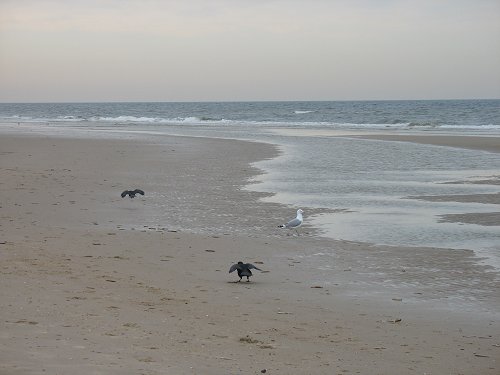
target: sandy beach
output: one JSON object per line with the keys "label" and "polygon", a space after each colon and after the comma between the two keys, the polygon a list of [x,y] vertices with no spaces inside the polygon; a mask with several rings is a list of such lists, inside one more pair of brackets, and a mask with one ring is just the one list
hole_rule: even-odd
{"label": "sandy beach", "polygon": [[[9,133],[0,136],[0,255],[1,284],[0,375],[48,374],[344,374],[500,374],[500,282],[497,271],[482,263],[472,251],[426,248],[403,249],[320,238],[315,228],[305,225],[298,237],[275,228],[293,213],[296,208],[259,201],[263,194],[241,189],[259,172],[251,163],[276,156],[279,150],[268,144],[217,139],[159,136],[134,139],[95,139]],[[498,138],[480,140],[473,138],[408,137],[393,139],[499,152]],[[240,260],[254,263],[265,272],[254,271],[252,282],[235,283],[238,277],[228,272],[230,265]],[[313,256],[330,253],[325,269],[309,268]],[[119,193],[128,188],[142,188],[147,195],[123,200]],[[483,197],[460,197],[498,204],[498,193]],[[486,218],[478,214],[464,218],[444,218],[478,223]],[[306,217],[319,213],[306,210]]]}

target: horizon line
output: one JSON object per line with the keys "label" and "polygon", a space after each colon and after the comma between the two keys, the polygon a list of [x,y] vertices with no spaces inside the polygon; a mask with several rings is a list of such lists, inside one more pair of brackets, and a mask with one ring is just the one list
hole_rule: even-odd
{"label": "horizon line", "polygon": [[499,98],[464,98],[430,99],[340,99],[304,100],[282,100],[278,99],[272,100],[174,100],[170,101],[152,100],[139,100],[135,101],[131,100],[87,101],[0,101],[0,104],[106,104],[149,103],[269,103],[300,102],[304,103],[321,102],[386,102],[409,101],[491,101],[500,100],[500,96]]}

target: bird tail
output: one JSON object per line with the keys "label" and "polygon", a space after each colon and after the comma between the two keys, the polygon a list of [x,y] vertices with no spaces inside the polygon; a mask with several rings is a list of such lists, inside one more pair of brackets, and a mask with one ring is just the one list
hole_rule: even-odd
{"label": "bird tail", "polygon": [[279,224],[278,228],[286,228],[286,225],[284,224],[280,225]]}

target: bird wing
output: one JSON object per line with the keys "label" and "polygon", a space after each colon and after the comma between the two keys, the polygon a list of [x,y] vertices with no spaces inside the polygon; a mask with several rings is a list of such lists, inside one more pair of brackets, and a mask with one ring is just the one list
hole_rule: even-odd
{"label": "bird wing", "polygon": [[302,221],[300,219],[296,218],[290,221],[285,225],[287,229],[288,228],[293,228],[298,226],[302,224]]}
{"label": "bird wing", "polygon": [[231,273],[235,271],[235,270],[239,268],[239,264],[234,264],[230,267],[229,272],[230,273]]}
{"label": "bird wing", "polygon": [[124,191],[121,193],[121,197],[123,198],[129,193],[126,189],[126,191]]}
{"label": "bird wing", "polygon": [[139,189],[135,189],[134,192],[135,194],[139,194],[144,195],[144,191],[143,191]]}
{"label": "bird wing", "polygon": [[251,269],[255,269],[261,271],[263,271],[254,265],[249,263],[245,265],[248,267],[246,268]]}

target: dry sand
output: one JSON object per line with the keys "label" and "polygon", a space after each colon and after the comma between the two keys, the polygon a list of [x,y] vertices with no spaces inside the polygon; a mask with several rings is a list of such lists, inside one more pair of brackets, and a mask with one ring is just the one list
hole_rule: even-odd
{"label": "dry sand", "polygon": [[[378,247],[319,238],[313,228],[305,228],[301,236],[289,236],[274,228],[293,212],[293,208],[257,201],[262,195],[240,189],[257,171],[248,163],[277,154],[270,145],[234,141],[173,137],[131,140],[105,140],[15,135],[0,136],[0,255],[1,287],[0,374],[262,374],[346,374],[500,374],[499,275],[479,263],[471,251]],[[252,282],[233,283],[238,277],[227,272],[231,264],[239,260],[253,262],[268,273],[255,271]],[[312,255],[323,252],[333,254],[324,270],[312,270],[309,266]],[[121,190],[137,187],[146,190],[146,197],[120,199]],[[465,301],[452,300],[458,296],[468,296]]]}

